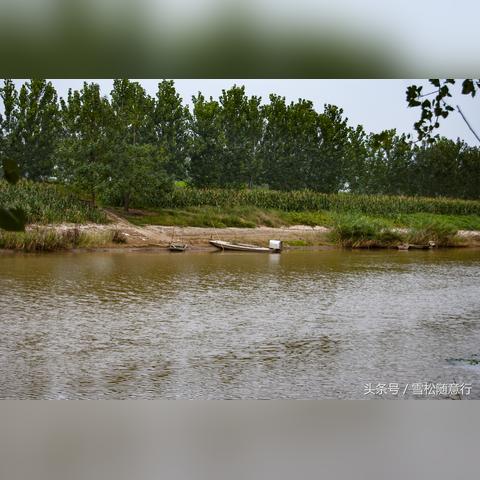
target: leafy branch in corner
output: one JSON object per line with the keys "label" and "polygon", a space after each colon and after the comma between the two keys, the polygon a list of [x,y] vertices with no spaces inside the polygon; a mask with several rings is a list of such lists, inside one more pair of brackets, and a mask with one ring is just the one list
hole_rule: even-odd
{"label": "leafy branch in corner", "polygon": [[[414,125],[419,140],[425,140],[430,143],[434,143],[438,135],[433,135],[434,131],[439,128],[441,119],[447,118],[455,109],[451,104],[451,87],[456,84],[456,79],[429,79],[430,84],[436,89],[427,93],[423,93],[423,86],[412,85],[407,87],[406,98],[409,107],[414,108],[421,107],[421,118]],[[480,79],[465,79],[462,83],[462,95],[469,95],[473,98],[480,89]],[[455,106],[467,125],[480,143],[480,138],[468,121],[458,105]]]}

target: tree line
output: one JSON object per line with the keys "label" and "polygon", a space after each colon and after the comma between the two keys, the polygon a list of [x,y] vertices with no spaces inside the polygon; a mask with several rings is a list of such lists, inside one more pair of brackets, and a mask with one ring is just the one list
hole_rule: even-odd
{"label": "tree line", "polygon": [[260,97],[247,95],[243,86],[235,86],[223,91],[218,99],[206,98],[200,93],[193,97],[192,110],[184,105],[172,80],[160,81],[155,97],[149,96],[139,82],[116,78],[109,96],[102,95],[98,84],[85,82],[80,90],[70,89],[66,98],[60,98],[50,81],[30,79],[17,90],[13,81],[6,79],[0,92],[4,107],[0,120],[0,156],[18,165],[23,176],[31,180],[63,182],[88,194],[94,202],[98,199],[128,208],[132,205],[153,205],[180,180],[194,187],[265,188],[280,190],[308,189],[327,193],[342,191],[364,193],[459,197],[478,199],[480,195],[480,148],[441,137],[434,142],[415,143],[407,135],[391,130],[368,134],[362,125],[350,126],[342,108],[325,104],[323,111],[317,113],[312,102],[304,99],[287,103],[284,97],[271,94],[268,103],[263,105]]}

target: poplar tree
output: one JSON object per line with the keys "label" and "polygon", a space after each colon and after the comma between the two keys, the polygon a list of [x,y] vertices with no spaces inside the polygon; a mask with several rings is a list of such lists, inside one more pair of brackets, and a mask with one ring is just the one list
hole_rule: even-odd
{"label": "poplar tree", "polygon": [[207,100],[200,92],[197,96],[193,96],[193,114],[191,122],[192,137],[190,151],[190,162],[189,171],[192,183],[197,187],[210,187],[219,186],[225,182],[222,177],[224,172],[223,163],[225,148],[225,143],[223,131],[221,125],[221,108],[218,102],[212,99]]}
{"label": "poplar tree", "polygon": [[166,171],[178,180],[185,180],[187,176],[188,159],[189,139],[190,115],[188,107],[182,105],[182,99],[176,91],[173,80],[163,80],[158,86],[153,112],[153,126],[155,134],[156,143],[162,150],[166,156]]}
{"label": "poplar tree", "polygon": [[221,108],[221,125],[224,141],[224,152],[222,166],[222,185],[227,186],[253,186],[253,184],[258,183],[262,167],[258,152],[263,132],[263,119],[260,107],[261,98],[256,96],[248,97],[245,92],[245,86],[235,86],[222,92],[219,101]]}
{"label": "poplar tree", "polygon": [[61,100],[62,136],[57,153],[59,160],[59,172],[62,179],[67,182],[75,185],[89,193],[94,204],[98,194],[103,191],[108,174],[107,163],[112,146],[110,134],[110,128],[113,118],[112,111],[108,99],[101,95],[99,84],[85,82],[82,89],[78,91],[69,90],[67,100]]}
{"label": "poplar tree", "polygon": [[59,137],[60,121],[58,102],[56,92],[52,84],[43,79],[33,79],[23,84],[20,90],[15,113],[16,119],[15,132],[14,136],[16,143],[15,149],[17,162],[23,175],[27,178],[35,180],[41,180],[48,179],[53,173],[55,164],[54,155]]}
{"label": "poplar tree", "polygon": [[113,117],[111,128],[111,136],[113,143],[110,155],[108,191],[111,198],[120,203],[127,212],[133,202],[149,205],[154,204],[167,191],[171,188],[172,182],[165,169],[167,156],[163,149],[154,144],[153,121],[154,100],[147,95],[143,87],[137,82],[132,82],[126,79],[116,79],[111,94],[111,102]]}
{"label": "poplar tree", "polygon": [[0,154],[3,159],[8,159],[18,164],[19,158],[19,151],[20,146],[18,124],[18,94],[14,82],[10,79],[5,79],[4,82],[3,88],[0,88],[0,98],[2,99],[3,107],[3,115],[0,114]]}
{"label": "poplar tree", "polygon": [[310,166],[305,181],[307,187],[313,190],[330,193],[339,191],[345,184],[347,180],[347,166],[350,160],[349,156],[353,153],[351,149],[350,138],[351,131],[348,125],[348,119],[343,117],[343,110],[333,105],[325,105],[323,113],[318,115],[318,147],[312,147],[311,153]]}
{"label": "poplar tree", "polygon": [[389,129],[376,134],[372,133],[365,139],[366,155],[363,168],[363,189],[362,193],[395,194],[411,194],[415,193],[414,162],[414,150],[409,138],[404,134],[398,136],[395,129]]}
{"label": "poplar tree", "polygon": [[266,125],[261,147],[261,152],[264,168],[264,182],[268,184],[270,188],[284,190],[302,189],[307,187],[308,176],[311,170],[311,161],[318,153],[321,132],[318,123],[318,116],[313,107],[312,102],[300,99],[295,103],[286,104],[285,98],[270,94],[270,103],[262,108],[266,121]]}

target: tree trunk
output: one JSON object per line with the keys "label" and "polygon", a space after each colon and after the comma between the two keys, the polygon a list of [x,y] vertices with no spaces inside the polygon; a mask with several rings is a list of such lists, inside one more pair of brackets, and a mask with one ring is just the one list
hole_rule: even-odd
{"label": "tree trunk", "polygon": [[128,213],[129,211],[130,197],[130,193],[125,193],[124,196],[124,211]]}

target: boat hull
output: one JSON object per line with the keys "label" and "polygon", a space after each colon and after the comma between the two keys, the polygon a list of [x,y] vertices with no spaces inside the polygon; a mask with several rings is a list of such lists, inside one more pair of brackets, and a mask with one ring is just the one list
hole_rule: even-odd
{"label": "boat hull", "polygon": [[188,245],[187,244],[175,243],[171,243],[169,246],[169,250],[173,252],[180,252],[185,251],[188,247]]}
{"label": "boat hull", "polygon": [[242,251],[262,253],[268,253],[272,251],[269,248],[246,244],[239,244],[218,240],[210,240],[210,244],[222,250]]}

